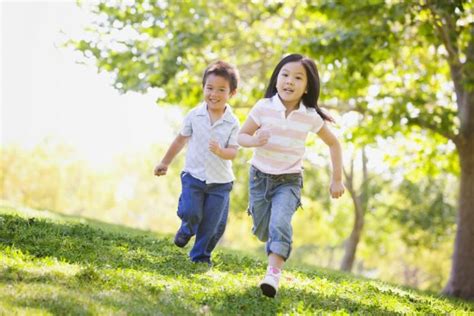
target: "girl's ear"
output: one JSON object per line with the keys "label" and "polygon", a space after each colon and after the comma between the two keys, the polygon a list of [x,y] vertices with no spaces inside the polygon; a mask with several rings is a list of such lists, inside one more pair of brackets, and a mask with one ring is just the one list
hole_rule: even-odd
{"label": "girl's ear", "polygon": [[230,97],[234,96],[237,92],[237,89],[234,89],[234,90],[230,92]]}

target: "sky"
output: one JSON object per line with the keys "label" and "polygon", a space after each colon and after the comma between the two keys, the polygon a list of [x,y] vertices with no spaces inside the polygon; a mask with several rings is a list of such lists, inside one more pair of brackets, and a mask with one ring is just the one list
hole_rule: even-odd
{"label": "sky", "polygon": [[110,75],[105,73],[99,73],[95,67],[78,63],[79,57],[74,50],[61,45],[66,39],[80,37],[84,29],[91,20],[91,14],[77,6],[74,1],[10,1],[0,0],[1,28],[1,41],[0,45],[1,59],[0,67],[2,76],[0,80],[1,108],[1,147],[16,144],[29,149],[48,136],[76,147],[80,155],[94,164],[105,164],[111,161],[117,154],[145,149],[155,143],[170,143],[174,135],[174,130],[182,115],[180,109],[160,108],[154,103],[158,92],[152,91],[146,94],[130,93],[120,94],[112,87]]}

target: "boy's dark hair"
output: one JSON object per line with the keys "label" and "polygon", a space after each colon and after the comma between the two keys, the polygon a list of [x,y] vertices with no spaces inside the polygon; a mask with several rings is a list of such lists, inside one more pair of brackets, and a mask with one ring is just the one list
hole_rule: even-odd
{"label": "boy's dark hair", "polygon": [[270,98],[274,96],[277,92],[276,86],[278,75],[284,65],[291,62],[300,62],[305,69],[307,77],[307,93],[304,94],[302,98],[303,104],[307,107],[314,108],[317,112],[323,119],[329,121],[333,121],[328,116],[321,111],[317,104],[320,92],[320,81],[318,71],[315,62],[311,59],[300,54],[290,54],[282,59],[275,68],[273,72],[265,94],[265,98]]}
{"label": "boy's dark hair", "polygon": [[202,82],[203,88],[209,75],[212,74],[225,78],[229,83],[230,89],[230,93],[236,90],[238,86],[239,78],[239,74],[237,69],[233,66],[223,61],[216,61],[208,66],[205,71],[203,77]]}

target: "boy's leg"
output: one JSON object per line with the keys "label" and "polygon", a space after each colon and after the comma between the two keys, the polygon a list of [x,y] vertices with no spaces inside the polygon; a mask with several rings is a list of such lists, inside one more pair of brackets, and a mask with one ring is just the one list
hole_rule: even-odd
{"label": "boy's leg", "polygon": [[225,231],[228,218],[229,208],[230,203],[230,199],[229,197],[227,204],[224,208],[224,209],[220,222],[218,223],[216,232],[212,238],[211,239],[208,246],[207,251],[210,254],[215,248],[217,244],[223,235]]}
{"label": "boy's leg", "polygon": [[203,211],[205,191],[205,183],[191,176],[190,174],[184,172],[181,174],[182,190],[181,195],[179,199],[177,215],[179,216],[182,221],[181,225],[175,237],[175,244],[180,247],[184,247],[192,236],[196,234],[198,229],[199,223],[201,222],[203,215]]}
{"label": "boy's leg", "polygon": [[217,229],[225,211],[225,209],[229,202],[229,194],[232,188],[232,183],[228,183],[224,184],[210,184],[207,191],[204,202],[203,213],[202,219],[197,230],[195,243],[190,253],[191,260],[195,262],[203,261],[209,263],[210,263],[210,256],[209,245],[216,234]]}

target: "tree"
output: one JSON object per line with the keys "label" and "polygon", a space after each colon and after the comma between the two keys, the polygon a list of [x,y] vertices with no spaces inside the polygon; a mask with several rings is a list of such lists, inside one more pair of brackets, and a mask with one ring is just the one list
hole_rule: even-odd
{"label": "tree", "polygon": [[[469,299],[474,299],[474,246],[474,149],[474,15],[472,1],[426,1],[406,2],[362,1],[358,2],[340,1],[326,1],[322,4],[308,8],[308,12],[324,13],[333,23],[314,28],[313,32],[320,34],[319,39],[307,44],[307,51],[316,56],[324,55],[324,62],[335,66],[332,91],[339,94],[339,101],[353,100],[353,109],[371,114],[372,119],[367,121],[364,127],[366,131],[372,129],[373,133],[387,136],[397,132],[426,130],[441,135],[454,144],[459,158],[460,180],[459,203],[457,215],[457,228],[451,275],[443,293]],[[349,89],[353,96],[347,97],[345,90],[349,83],[354,86]],[[453,89],[445,88],[450,81]],[[363,97],[368,91],[371,98]]]}

